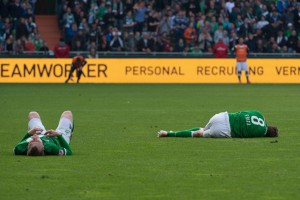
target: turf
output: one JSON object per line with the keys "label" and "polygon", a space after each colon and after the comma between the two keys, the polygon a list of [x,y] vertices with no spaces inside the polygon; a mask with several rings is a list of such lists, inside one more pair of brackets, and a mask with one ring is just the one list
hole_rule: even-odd
{"label": "turf", "polygon": [[[300,199],[300,159],[299,155],[300,137],[299,131],[300,107],[300,85],[143,85],[45,84],[0,84],[0,137],[0,199],[142,199],[287,199]],[[280,130],[280,137],[276,139],[267,138],[251,139],[224,139],[156,138],[156,132],[161,129],[176,130],[204,126],[213,114],[223,111],[233,112],[247,109],[260,110],[265,116],[269,125],[277,125]],[[32,110],[39,111],[46,129],[56,128],[60,114],[65,110],[72,110],[75,118],[75,131],[71,143],[74,155],[69,157],[50,156],[40,157],[12,156],[12,149],[27,131],[27,113]]]}

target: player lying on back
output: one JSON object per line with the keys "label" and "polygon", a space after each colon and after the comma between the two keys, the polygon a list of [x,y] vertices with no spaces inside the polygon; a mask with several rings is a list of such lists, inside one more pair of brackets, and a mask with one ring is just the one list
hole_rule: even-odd
{"label": "player lying on back", "polygon": [[44,126],[38,113],[36,112],[30,112],[28,116],[28,124],[29,130],[21,140],[15,147],[13,151],[15,155],[41,156],[48,155],[72,155],[72,151],[70,145],[69,145],[73,130],[73,117],[71,111],[64,111],[61,116],[58,126],[56,130],[46,130]]}
{"label": "player lying on back", "polygon": [[278,137],[278,131],[277,127],[269,126],[266,123],[265,118],[260,112],[256,111],[242,111],[234,113],[222,112],[213,116],[204,128],[195,128],[187,130],[179,131],[175,132],[171,131],[166,131],[162,130],[158,132],[158,137],[194,137],[217,138],[242,138],[265,137]]}

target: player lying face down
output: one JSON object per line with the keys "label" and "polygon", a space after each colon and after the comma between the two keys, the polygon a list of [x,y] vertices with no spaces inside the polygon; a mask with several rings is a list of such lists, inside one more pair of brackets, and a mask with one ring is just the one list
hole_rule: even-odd
{"label": "player lying face down", "polygon": [[241,138],[264,137],[278,137],[278,127],[268,126],[266,123],[265,118],[260,112],[256,111],[240,111],[242,112],[230,113],[224,112],[217,114],[212,117],[204,128],[195,128],[187,130],[179,131],[175,132],[171,131],[166,131],[162,130],[158,132],[158,137],[196,137],[219,138]]}

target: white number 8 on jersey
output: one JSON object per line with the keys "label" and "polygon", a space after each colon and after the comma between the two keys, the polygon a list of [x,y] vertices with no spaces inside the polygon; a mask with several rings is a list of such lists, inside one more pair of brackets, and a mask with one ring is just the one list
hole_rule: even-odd
{"label": "white number 8 on jersey", "polygon": [[263,119],[261,118],[256,117],[258,116],[252,116],[251,119],[252,124],[262,126],[262,127],[265,126],[265,123]]}

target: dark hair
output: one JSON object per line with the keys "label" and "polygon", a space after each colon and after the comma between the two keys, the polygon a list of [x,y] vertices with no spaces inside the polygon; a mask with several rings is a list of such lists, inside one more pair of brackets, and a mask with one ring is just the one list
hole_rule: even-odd
{"label": "dark hair", "polygon": [[268,127],[267,132],[265,136],[268,137],[278,137],[278,128],[277,127],[269,126]]}
{"label": "dark hair", "polygon": [[76,62],[81,62],[81,58],[79,57],[77,57],[76,60]]}
{"label": "dark hair", "polygon": [[27,156],[44,156],[44,151],[40,151],[38,147],[34,146],[32,147],[30,147],[27,152]]}

